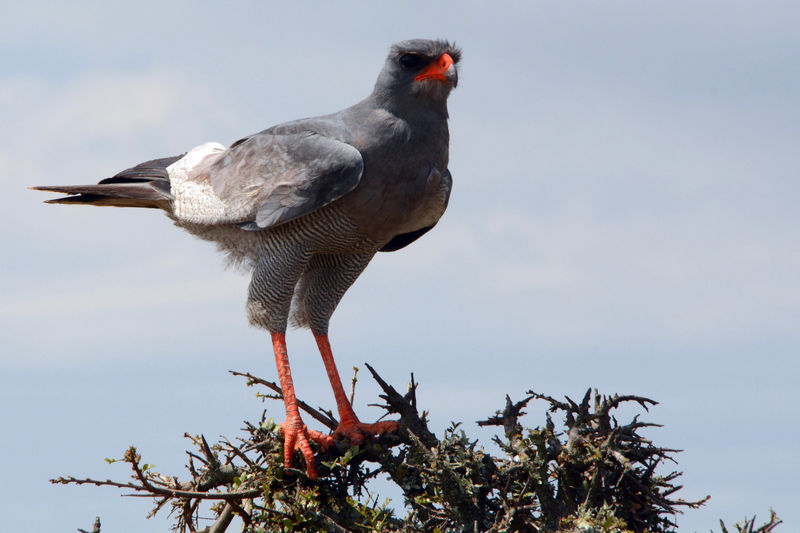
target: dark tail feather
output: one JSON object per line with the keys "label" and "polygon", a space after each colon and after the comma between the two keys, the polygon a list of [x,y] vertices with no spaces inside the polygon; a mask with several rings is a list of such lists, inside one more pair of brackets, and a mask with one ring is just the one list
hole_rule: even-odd
{"label": "dark tail feather", "polygon": [[48,200],[44,203],[61,204],[77,204],[126,207],[148,207],[157,208],[161,207],[173,197],[169,194],[152,187],[148,181],[138,183],[85,185],[81,186],[43,186],[33,187],[31,189],[63,193],[71,196]]}
{"label": "dark tail feather", "polygon": [[94,205],[103,206],[160,208],[165,209],[173,198],[170,192],[169,176],[166,168],[184,155],[154,160],[145,162],[123,171],[94,185],[66,186],[39,186],[30,188],[37,190],[63,193],[70,196],[45,201],[45,203]]}

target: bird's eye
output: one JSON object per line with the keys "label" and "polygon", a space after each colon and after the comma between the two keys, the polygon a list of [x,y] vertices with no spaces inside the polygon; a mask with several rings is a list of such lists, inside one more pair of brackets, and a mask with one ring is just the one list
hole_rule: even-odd
{"label": "bird's eye", "polygon": [[411,69],[420,67],[427,62],[421,55],[413,53],[406,53],[401,55],[399,59],[400,64],[405,68]]}

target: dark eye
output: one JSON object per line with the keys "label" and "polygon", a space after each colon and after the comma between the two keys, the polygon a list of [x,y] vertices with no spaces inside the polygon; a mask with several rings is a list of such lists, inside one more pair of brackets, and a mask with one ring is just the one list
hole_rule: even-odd
{"label": "dark eye", "polygon": [[401,55],[399,59],[400,64],[405,68],[412,69],[417,68],[423,66],[426,62],[425,58],[424,58],[418,54],[412,53],[406,53]]}

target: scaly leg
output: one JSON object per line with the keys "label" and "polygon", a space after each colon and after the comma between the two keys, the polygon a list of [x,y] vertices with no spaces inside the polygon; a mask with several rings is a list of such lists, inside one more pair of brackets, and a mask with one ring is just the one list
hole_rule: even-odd
{"label": "scaly leg", "polygon": [[373,435],[395,431],[399,428],[399,423],[395,421],[385,421],[368,424],[362,423],[358,420],[344,391],[333,357],[327,334],[320,334],[314,333],[334,394],[340,419],[338,427],[333,433],[334,438],[345,437],[353,444],[357,445],[363,443],[365,435]]}
{"label": "scaly leg", "polygon": [[332,438],[317,431],[309,430],[301,419],[298,408],[290,370],[285,337],[285,333],[272,332],[271,335],[278,373],[284,400],[286,412],[286,420],[282,427],[284,435],[284,466],[287,468],[291,467],[294,451],[299,449],[305,458],[308,478],[317,479],[317,474],[314,456],[309,443],[309,439],[316,441],[325,449],[333,444]]}

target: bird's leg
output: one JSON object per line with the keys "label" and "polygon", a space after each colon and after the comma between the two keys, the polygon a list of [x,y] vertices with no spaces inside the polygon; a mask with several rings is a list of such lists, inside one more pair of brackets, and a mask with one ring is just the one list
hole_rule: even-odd
{"label": "bird's leg", "polygon": [[352,444],[362,444],[365,435],[372,435],[395,431],[400,427],[397,421],[382,421],[371,424],[361,423],[356,416],[346,395],[334,361],[327,334],[320,334],[314,333],[334,394],[340,419],[338,427],[334,432],[334,438],[341,436],[347,437]]}
{"label": "bird's leg", "polygon": [[278,373],[285,405],[286,415],[286,420],[282,427],[284,435],[284,466],[287,468],[291,467],[294,451],[299,449],[305,458],[308,478],[316,479],[317,475],[314,456],[309,443],[309,439],[314,440],[325,448],[329,447],[333,442],[331,437],[314,430],[309,430],[301,419],[299,412],[291,375],[284,332],[272,332],[271,335]]}

